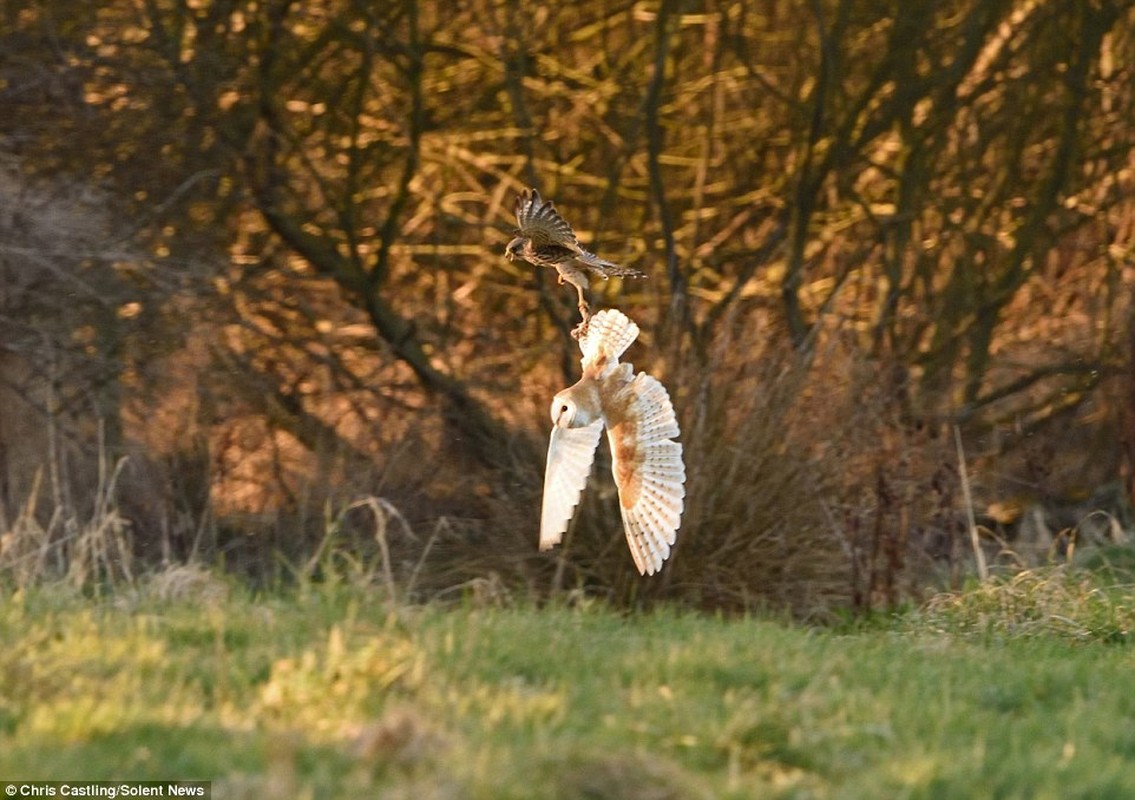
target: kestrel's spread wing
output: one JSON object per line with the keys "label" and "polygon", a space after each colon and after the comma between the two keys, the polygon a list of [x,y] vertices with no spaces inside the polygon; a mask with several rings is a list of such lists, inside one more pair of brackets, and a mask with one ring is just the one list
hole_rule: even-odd
{"label": "kestrel's spread wing", "polygon": [[530,189],[520,194],[516,201],[516,213],[519,230],[518,234],[531,240],[534,247],[539,248],[549,245],[559,245],[577,253],[583,252],[572,227],[556,210],[552,202],[543,200],[536,189]]}
{"label": "kestrel's spread wing", "polygon": [[671,551],[684,507],[684,469],[681,444],[673,440],[680,432],[671,401],[660,381],[644,373],[634,374],[632,365],[617,361],[640,332],[636,324],[617,310],[604,310],[593,316],[581,339],[583,376],[579,382],[555,395],[551,410],[553,424],[546,469],[539,548],[545,550],[560,542],[587,481],[601,429],[606,426],[624,530],[637,568],[643,574],[656,574]]}

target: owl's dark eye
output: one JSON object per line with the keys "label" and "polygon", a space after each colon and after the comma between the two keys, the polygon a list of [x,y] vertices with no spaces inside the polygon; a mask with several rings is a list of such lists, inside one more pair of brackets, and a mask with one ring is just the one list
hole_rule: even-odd
{"label": "owl's dark eye", "polygon": [[565,400],[561,401],[554,401],[550,408],[551,417],[553,424],[561,427],[565,427],[569,426],[574,415],[574,405]]}

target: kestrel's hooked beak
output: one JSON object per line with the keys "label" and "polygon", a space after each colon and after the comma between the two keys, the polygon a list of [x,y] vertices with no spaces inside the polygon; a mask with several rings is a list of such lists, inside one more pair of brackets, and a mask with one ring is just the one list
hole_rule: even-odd
{"label": "kestrel's hooked beak", "polygon": [[523,238],[517,237],[512,239],[506,247],[505,256],[510,261],[520,258],[519,252],[523,245]]}

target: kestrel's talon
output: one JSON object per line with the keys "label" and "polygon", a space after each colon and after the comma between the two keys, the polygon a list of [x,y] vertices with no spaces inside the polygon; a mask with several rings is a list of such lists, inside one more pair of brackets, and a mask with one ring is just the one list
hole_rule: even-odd
{"label": "kestrel's talon", "polygon": [[553,426],[548,451],[541,516],[540,550],[547,550],[559,543],[572,517],[590,473],[599,439],[606,426],[626,539],[639,573],[652,575],[661,569],[674,544],[684,508],[685,474],[677,420],[669,396],[660,381],[617,360],[637,337],[639,327],[620,312],[607,308],[580,324],[583,376],[579,382],[555,395],[551,407]]}
{"label": "kestrel's talon", "polygon": [[589,304],[581,300],[578,309],[581,315],[581,321],[579,325],[571,331],[571,335],[577,340],[586,334],[592,314]]}
{"label": "kestrel's talon", "polygon": [[587,335],[592,314],[589,307],[582,304],[579,308],[582,318],[580,323],[571,331],[571,335],[574,339],[578,340]]}

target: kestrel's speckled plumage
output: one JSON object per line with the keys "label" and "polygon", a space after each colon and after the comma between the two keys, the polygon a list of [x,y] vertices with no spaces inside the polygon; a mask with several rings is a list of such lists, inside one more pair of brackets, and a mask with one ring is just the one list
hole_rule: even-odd
{"label": "kestrel's speckled plumage", "polygon": [[645,277],[644,273],[632,268],[624,267],[602,259],[581,247],[572,228],[549,201],[544,201],[534,188],[521,193],[517,198],[516,209],[518,228],[515,236],[506,247],[506,257],[510,260],[521,258],[535,265],[553,267],[557,270],[559,283],[568,282],[576,288],[578,296],[578,307],[584,321],[577,331],[582,335],[592,314],[584,294],[589,285],[585,269],[606,279],[612,276]]}
{"label": "kestrel's speckled plumage", "polygon": [[638,335],[638,326],[619,311],[610,309],[596,313],[580,338],[583,374],[579,382],[556,395],[550,408],[553,425],[546,464],[539,547],[545,551],[561,541],[585,487],[602,430],[606,426],[625,535],[639,573],[652,575],[660,570],[674,543],[684,507],[684,468],[681,443],[672,440],[681,434],[670,399],[662,384],[647,373],[634,374],[632,364],[617,361]]}

